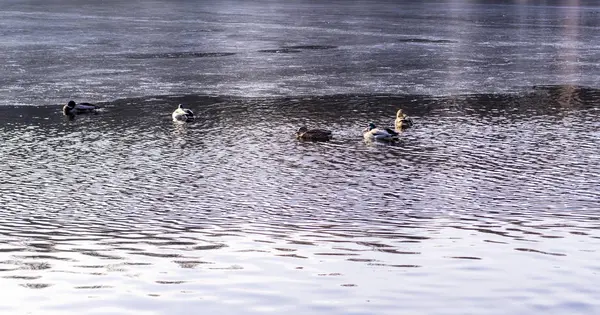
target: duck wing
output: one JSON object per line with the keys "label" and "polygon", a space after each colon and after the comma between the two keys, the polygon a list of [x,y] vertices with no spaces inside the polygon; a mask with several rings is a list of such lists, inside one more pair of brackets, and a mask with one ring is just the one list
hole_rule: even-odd
{"label": "duck wing", "polygon": [[332,133],[333,132],[329,130],[319,129],[313,129],[311,130],[310,131],[310,132],[324,135],[331,135]]}
{"label": "duck wing", "polygon": [[390,129],[388,128],[384,129],[374,129],[370,131],[371,135],[372,135],[373,139],[380,141],[397,141],[398,139],[398,133],[394,132],[394,134],[390,133],[385,129]]}
{"label": "duck wing", "polygon": [[385,128],[384,131],[386,132],[391,136],[395,136],[399,135],[399,133],[389,128]]}
{"label": "duck wing", "polygon": [[75,106],[74,110],[82,112],[91,111],[95,110],[97,107],[96,105],[89,103],[79,103]]}
{"label": "duck wing", "polygon": [[184,114],[188,116],[188,118],[194,118],[194,114],[192,110],[188,109],[184,109],[183,112],[184,110]]}
{"label": "duck wing", "polygon": [[178,108],[172,114],[172,116],[173,120],[177,121],[186,122],[194,118],[193,113],[191,110]]}
{"label": "duck wing", "polygon": [[368,132],[369,133],[374,136],[389,136],[389,132],[388,134],[385,130],[379,129],[373,129]]}
{"label": "duck wing", "polygon": [[81,109],[95,109],[98,107],[94,104],[89,103],[83,102],[85,103],[80,103],[76,105],[76,108]]}

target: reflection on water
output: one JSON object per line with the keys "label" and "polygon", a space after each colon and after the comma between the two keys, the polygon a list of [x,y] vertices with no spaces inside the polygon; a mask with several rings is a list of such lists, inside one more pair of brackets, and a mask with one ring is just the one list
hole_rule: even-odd
{"label": "reflection on water", "polygon": [[[249,99],[196,96],[175,96],[122,100],[106,104],[98,115],[80,116],[71,121],[61,116],[60,107],[0,107],[0,157],[0,283],[7,291],[1,311],[60,313],[189,313],[190,309],[228,314],[278,312],[334,314],[362,313],[397,314],[399,305],[410,312],[445,314],[497,314],[537,312],[594,314],[599,310],[597,282],[600,239],[598,213],[600,178],[598,109],[600,91],[567,86],[536,88],[527,93],[504,95],[472,95],[451,97],[345,95],[322,97]],[[369,121],[392,126],[396,109],[400,106],[413,116],[417,126],[403,133],[400,146],[366,145],[360,132]],[[333,129],[335,138],[329,143],[296,142],[294,133],[300,125]],[[169,116],[178,103],[187,103],[200,118],[188,125],[174,124]]]}

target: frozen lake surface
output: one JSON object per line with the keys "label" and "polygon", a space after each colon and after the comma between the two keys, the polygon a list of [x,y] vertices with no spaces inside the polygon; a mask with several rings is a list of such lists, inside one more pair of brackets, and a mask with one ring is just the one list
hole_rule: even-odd
{"label": "frozen lake surface", "polygon": [[5,1],[0,12],[0,105],[24,105],[58,104],[72,98],[96,102],[132,97],[172,94],[203,94],[251,97],[346,94],[362,93],[445,95],[517,91],[536,85],[559,85],[570,84],[597,87],[600,83],[600,53],[597,48],[600,38],[600,6],[577,6],[581,1],[558,1],[572,6],[547,6],[464,3],[460,1],[433,2],[361,1],[299,1],[292,3],[281,1],[81,1],[55,1]]}

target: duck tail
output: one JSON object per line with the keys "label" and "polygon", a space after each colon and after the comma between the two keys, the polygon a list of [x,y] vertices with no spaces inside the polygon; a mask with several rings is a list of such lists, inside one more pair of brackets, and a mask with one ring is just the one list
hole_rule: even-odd
{"label": "duck tail", "polygon": [[195,118],[194,114],[191,110],[187,109],[185,111],[187,118],[188,119],[193,119]]}

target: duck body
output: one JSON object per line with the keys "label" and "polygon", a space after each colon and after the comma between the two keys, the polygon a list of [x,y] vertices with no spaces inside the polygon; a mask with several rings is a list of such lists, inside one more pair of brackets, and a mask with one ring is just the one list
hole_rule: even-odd
{"label": "duck body", "polygon": [[187,108],[182,107],[184,106],[183,104],[179,104],[177,109],[172,113],[172,117],[173,121],[182,122],[187,122],[192,121],[195,117],[193,111]]}
{"label": "duck body", "polygon": [[332,136],[332,132],[328,130],[320,129],[308,129],[307,127],[303,126],[296,133],[296,137],[301,140],[316,141],[327,141],[331,140]]}
{"label": "duck body", "polygon": [[365,140],[370,141],[374,141],[391,143],[399,141],[399,133],[389,128],[377,128],[374,123],[370,123],[368,128],[365,130],[364,135]]}
{"label": "duck body", "polygon": [[98,106],[95,105],[90,103],[75,103],[75,102],[71,100],[68,104],[63,107],[63,114],[67,116],[72,116],[80,114],[90,113],[94,113],[98,107]]}
{"label": "duck body", "polygon": [[403,109],[399,109],[396,116],[395,123],[395,128],[397,131],[401,131],[406,129],[412,127],[413,125],[412,119],[401,110]]}

